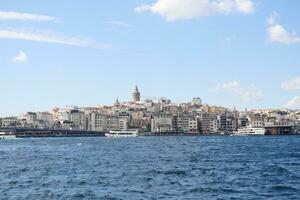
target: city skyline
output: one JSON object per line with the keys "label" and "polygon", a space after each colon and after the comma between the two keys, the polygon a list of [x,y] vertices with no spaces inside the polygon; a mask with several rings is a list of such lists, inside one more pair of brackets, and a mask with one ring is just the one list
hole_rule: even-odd
{"label": "city skyline", "polygon": [[[156,0],[136,0],[128,2],[105,2],[91,1],[88,6],[83,2],[60,1],[42,2],[34,0],[23,2],[12,0],[3,2],[0,11],[0,45],[5,48],[0,48],[0,56],[2,95],[0,107],[0,116],[15,115],[29,111],[40,111],[49,110],[54,107],[64,107],[68,105],[87,106],[112,105],[117,97],[121,102],[131,100],[131,93],[136,83],[144,96],[153,97],[166,97],[177,103],[190,101],[194,97],[201,97],[204,103],[232,108],[236,106],[239,110],[261,108],[287,108],[296,109],[300,108],[300,59],[297,55],[300,49],[300,29],[298,8],[300,3],[295,0],[284,2],[245,0],[220,1],[224,7],[212,1],[198,0],[190,1],[183,13],[179,8],[185,5],[184,1]],[[72,2],[72,7],[66,14],[65,9],[69,7]]]}
{"label": "city skyline", "polygon": [[[138,106],[144,106],[151,102],[155,104],[161,102],[165,102],[173,106],[180,106],[185,104],[188,105],[193,105],[195,101],[200,105],[211,107],[219,109],[224,109],[229,111],[250,112],[256,112],[260,110],[263,112],[268,111],[284,110],[299,111],[300,109],[278,108],[256,108],[250,109],[246,108],[244,109],[239,109],[235,106],[230,107],[222,105],[215,104],[211,104],[208,102],[203,102],[203,99],[200,97],[194,96],[186,101],[176,102],[169,98],[164,96],[156,97],[145,96],[140,90],[137,83],[131,93],[130,99],[122,100],[118,97],[115,98],[115,100],[108,104],[86,105],[81,106],[73,104],[70,104],[62,106],[61,107],[57,106],[52,107],[47,110],[37,110],[39,109],[32,110],[28,110],[22,113],[18,113],[11,115],[4,115],[0,117],[8,118],[16,116],[23,117],[29,113],[50,113],[57,109],[62,110],[74,110],[81,109],[86,110],[84,109],[90,110],[88,109],[96,110],[107,107],[108,108],[113,108],[126,107],[134,105]],[[220,85],[214,90],[219,90],[219,87],[227,87],[225,83],[225,85]],[[235,82],[231,83],[228,83],[230,87],[236,84]]]}
{"label": "city skyline", "polygon": [[67,134],[67,132],[60,132],[65,130],[76,131],[95,131],[100,133],[112,131],[134,131],[135,134],[141,133],[164,134],[194,134],[198,135],[231,134],[244,134],[248,133],[260,135],[281,135],[298,133],[300,127],[299,124],[300,110],[275,109],[253,110],[240,111],[235,108],[229,108],[205,104],[200,97],[196,97],[186,103],[177,104],[166,98],[157,98],[143,97],[148,99],[142,100],[143,95],[136,84],[132,93],[132,100],[120,103],[118,97],[113,105],[103,105],[87,107],[67,106],[64,108],[54,108],[48,111],[30,112],[20,115],[0,118],[0,127],[4,129],[13,129],[21,131],[28,130],[39,132],[41,130],[53,130],[52,134]]}

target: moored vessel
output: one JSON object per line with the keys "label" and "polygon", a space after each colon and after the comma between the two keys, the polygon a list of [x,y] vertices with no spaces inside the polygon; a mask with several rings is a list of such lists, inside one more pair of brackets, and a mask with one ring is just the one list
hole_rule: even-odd
{"label": "moored vessel", "polygon": [[138,135],[138,130],[129,130],[125,131],[110,131],[104,135],[107,137],[116,138],[131,137],[137,137]]}
{"label": "moored vessel", "polygon": [[16,135],[9,133],[4,132],[0,132],[0,139],[15,139],[16,137]]}
{"label": "moored vessel", "polygon": [[265,128],[257,127],[248,127],[244,128],[241,128],[237,130],[238,131],[231,135],[232,136],[260,136],[265,135],[266,131]]}

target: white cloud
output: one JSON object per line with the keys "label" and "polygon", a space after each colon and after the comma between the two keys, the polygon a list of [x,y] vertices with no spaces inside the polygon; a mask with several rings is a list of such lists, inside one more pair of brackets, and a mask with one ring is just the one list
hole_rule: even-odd
{"label": "white cloud", "polygon": [[286,108],[293,109],[300,109],[300,97],[298,96],[293,97],[290,101],[289,99],[288,103],[287,101]]}
{"label": "white cloud", "polygon": [[42,32],[34,30],[26,30],[6,29],[0,29],[0,39],[15,39],[42,42],[61,44],[75,46],[84,47],[88,47],[100,49],[104,49],[111,48],[111,45],[107,44],[102,44],[94,41],[90,39],[73,37],[67,37],[63,35],[59,35],[54,33],[46,32]]}
{"label": "white cloud", "polygon": [[299,90],[300,88],[300,77],[295,77],[291,79],[286,81],[281,84],[281,88],[285,90]]}
{"label": "white cloud", "polygon": [[14,62],[18,62],[23,63],[28,61],[28,57],[26,53],[22,51],[19,51],[17,55],[16,55],[11,59],[13,63]]}
{"label": "white cloud", "polygon": [[0,20],[12,20],[29,21],[54,21],[57,19],[54,17],[45,15],[31,14],[27,13],[11,12],[0,11]]}
{"label": "white cloud", "polygon": [[223,90],[237,92],[240,90],[241,86],[239,81],[234,80],[234,81],[224,83],[220,84],[217,85],[217,89],[219,90]]}
{"label": "white cloud", "polygon": [[237,10],[242,13],[245,13],[246,14],[254,12],[255,8],[254,7],[254,3],[250,0],[235,0]]}
{"label": "white cloud", "polygon": [[232,93],[236,95],[240,98],[241,101],[246,102],[256,101],[261,100],[263,96],[263,92],[255,87],[256,86],[252,85],[249,87],[242,87],[239,81],[235,80],[233,81],[232,81],[220,84],[217,84],[215,91],[222,91]]}
{"label": "white cloud", "polygon": [[277,22],[278,15],[279,14],[275,13],[267,19],[267,26],[268,40],[273,43],[289,44],[298,43],[300,42],[300,37],[294,32],[288,32],[282,25]]}
{"label": "white cloud", "polygon": [[185,20],[192,19],[219,14],[225,14],[233,12],[248,14],[254,12],[255,8],[254,4],[252,0],[213,0],[215,1],[207,0],[157,0],[155,4],[149,5],[141,5],[135,8],[135,12],[140,12],[149,11],[155,14],[158,14],[162,16],[168,21]]}
{"label": "white cloud", "polygon": [[105,23],[117,26],[126,27],[130,27],[133,26],[125,22],[121,21],[108,21]]}

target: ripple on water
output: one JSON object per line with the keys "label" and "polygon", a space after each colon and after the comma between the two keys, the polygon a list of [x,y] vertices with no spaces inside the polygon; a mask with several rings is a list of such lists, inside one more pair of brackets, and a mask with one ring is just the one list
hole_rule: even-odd
{"label": "ripple on water", "polygon": [[299,160],[300,154],[300,137],[261,137],[257,138],[249,137],[242,138],[222,137],[147,137],[134,140],[107,140],[103,138],[58,138],[24,139],[0,143],[0,169],[4,172],[0,174],[0,199],[231,199],[267,199],[271,198],[284,199],[300,199],[300,164]]}
{"label": "ripple on water", "polygon": [[293,192],[291,193],[296,192],[300,192],[298,188],[297,190],[297,188],[290,185],[273,185],[275,186],[271,186],[270,189],[271,190],[277,192]]}

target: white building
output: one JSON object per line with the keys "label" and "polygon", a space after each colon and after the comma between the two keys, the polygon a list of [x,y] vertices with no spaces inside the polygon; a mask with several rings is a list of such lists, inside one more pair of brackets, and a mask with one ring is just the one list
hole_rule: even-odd
{"label": "white building", "polygon": [[120,117],[119,120],[119,130],[128,130],[128,123],[129,121],[127,117]]}
{"label": "white building", "polygon": [[45,127],[48,127],[49,128],[53,126],[54,122],[54,118],[53,114],[52,114],[48,112],[38,112],[37,115],[37,120],[39,121],[43,121],[45,125]]}
{"label": "white building", "polygon": [[264,117],[260,114],[252,114],[250,117],[250,126],[257,127],[264,127],[265,123]]}
{"label": "white building", "polygon": [[57,120],[62,121],[70,121],[71,119],[70,112],[64,109],[63,110],[59,110],[59,112],[57,114]]}
{"label": "white building", "polygon": [[109,115],[111,116],[107,116],[107,126],[108,124],[107,129],[108,131],[115,130],[119,130],[119,117],[117,116]]}
{"label": "white building", "polygon": [[107,116],[96,112],[92,112],[90,115],[90,124],[89,129],[93,131],[107,131],[108,124],[107,117]]}
{"label": "white building", "polygon": [[167,114],[157,114],[159,115],[155,115],[151,121],[151,131],[154,132],[171,132],[173,131],[172,124],[172,116]]}
{"label": "white building", "polygon": [[189,126],[188,127],[189,131],[187,132],[193,133],[197,133],[198,131],[198,125],[197,120],[195,120],[191,118],[189,120]]}
{"label": "white building", "polygon": [[37,118],[37,113],[31,112],[27,112],[26,117],[26,121],[28,125],[32,125],[36,124]]}
{"label": "white building", "polygon": [[15,126],[17,125],[18,121],[17,117],[5,117],[7,118],[2,118],[2,127],[6,127]]}

